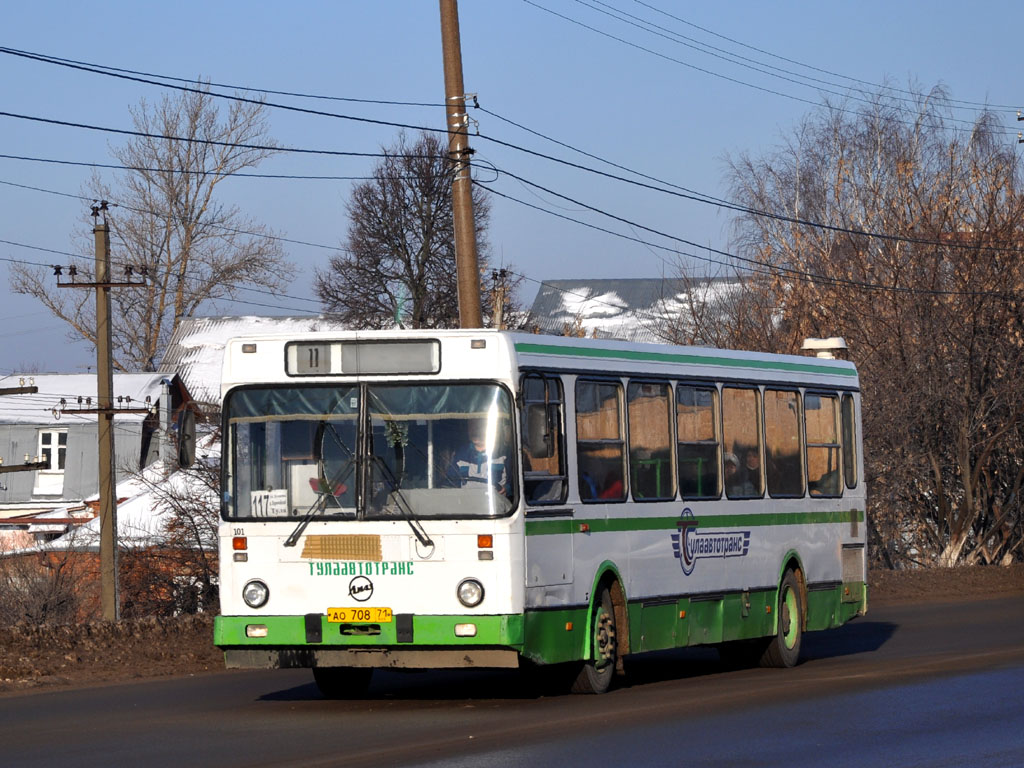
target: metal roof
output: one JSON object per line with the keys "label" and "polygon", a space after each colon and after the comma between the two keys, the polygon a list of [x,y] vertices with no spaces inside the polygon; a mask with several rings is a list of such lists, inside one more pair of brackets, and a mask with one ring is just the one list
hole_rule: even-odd
{"label": "metal roof", "polygon": [[319,330],[346,330],[338,321],[322,317],[300,316],[220,316],[184,318],[179,324],[171,338],[159,367],[160,372],[177,372],[195,400],[205,403],[220,404],[220,384],[224,350],[227,341],[234,337],[258,334],[287,333],[297,334]]}
{"label": "metal roof", "polygon": [[704,293],[710,290],[731,291],[737,282],[718,278],[700,278],[688,280],[667,278],[581,279],[551,280],[543,282],[530,311],[527,328],[537,328],[541,333],[563,335],[576,326],[581,328],[585,335],[643,342],[657,342],[666,340],[661,330],[669,318],[677,321],[694,288]]}

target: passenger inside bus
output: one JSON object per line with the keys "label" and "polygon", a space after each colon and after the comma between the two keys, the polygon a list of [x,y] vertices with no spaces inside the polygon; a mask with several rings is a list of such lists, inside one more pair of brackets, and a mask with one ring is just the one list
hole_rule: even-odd
{"label": "passenger inside bus", "polygon": [[740,495],[742,484],[742,480],[739,475],[739,462],[735,454],[727,452],[724,457],[724,483],[728,497]]}
{"label": "passenger inside bus", "polygon": [[625,495],[621,472],[613,469],[606,476],[604,486],[598,498],[609,500],[619,500],[623,499]]}
{"label": "passenger inside bus", "polygon": [[454,452],[453,463],[461,484],[478,483],[485,483],[489,481],[504,493],[507,485],[506,478],[506,456],[499,448],[492,453],[488,452],[486,437],[486,422],[479,419],[469,421],[467,430],[468,438],[465,444]]}

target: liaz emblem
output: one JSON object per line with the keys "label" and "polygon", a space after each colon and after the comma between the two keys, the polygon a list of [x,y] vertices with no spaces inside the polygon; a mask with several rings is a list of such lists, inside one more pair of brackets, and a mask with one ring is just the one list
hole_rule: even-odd
{"label": "liaz emblem", "polygon": [[745,557],[749,550],[751,531],[699,531],[699,523],[690,508],[684,508],[677,523],[678,532],[671,534],[674,557],[679,559],[682,571],[686,575],[690,575],[695,567],[696,560],[702,558]]}

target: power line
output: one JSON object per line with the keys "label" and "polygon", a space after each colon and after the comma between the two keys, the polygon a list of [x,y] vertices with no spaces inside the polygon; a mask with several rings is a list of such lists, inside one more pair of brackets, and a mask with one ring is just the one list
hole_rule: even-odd
{"label": "power line", "polygon": [[[501,145],[554,161],[562,164],[621,181],[664,193],[671,194],[700,202],[708,203],[753,215],[765,216],[779,220],[843,233],[923,244],[973,248],[977,246],[960,246],[954,243],[943,243],[855,230],[803,220],[732,204],[728,202],[687,193],[675,192],[621,177],[520,147],[494,138],[485,136],[484,138]],[[0,115],[41,122],[115,133],[168,140],[187,141],[246,149],[266,151],[278,151],[317,154],[352,156],[388,156],[387,153],[364,153],[348,152],[242,144],[201,139],[187,139],[151,134],[143,132],[109,128],[52,119],[29,116],[0,111]],[[618,220],[622,222],[698,248],[702,247],[695,243],[663,233],[582,203],[559,193],[505,171],[509,176],[556,196]],[[729,252],[712,250],[735,259],[743,259]],[[347,118],[348,116],[317,112],[321,115]],[[264,234],[246,233],[236,229],[240,233],[259,236],[272,237]],[[527,0],[523,0],[543,10],[549,10]],[[1016,249],[1006,249],[986,248],[986,250],[1018,250]],[[209,92],[182,88],[186,90],[207,93]],[[152,83],[169,87],[178,87],[159,83]],[[0,52],[11,52],[1,48]],[[254,101],[245,99],[235,99],[243,101]],[[39,58],[30,55],[29,58]],[[110,74],[101,71],[100,74]]]}
{"label": "power line", "polygon": [[[208,226],[231,233],[273,240],[322,249],[337,251],[349,251],[341,246],[333,246],[274,235],[267,233],[254,232],[225,226],[209,222],[203,222]],[[82,195],[63,192],[8,181],[0,179],[0,185],[3,185],[91,202],[95,202],[96,198]],[[160,217],[167,217],[167,214],[132,206],[112,200],[107,202],[131,212]],[[125,262],[120,266],[127,266]],[[56,250],[55,253],[63,253]]]}
{"label": "power line", "polygon": [[[208,298],[213,303],[220,302],[236,303],[266,308],[279,309],[305,313],[318,311],[305,308],[283,306],[226,297]],[[0,243],[22,248],[60,255],[84,261],[89,261],[87,256],[4,239],[0,239]],[[235,290],[240,290],[300,301],[315,303],[319,303],[316,299],[286,294],[279,292],[248,286],[237,286]],[[50,269],[57,265],[47,263],[7,257],[0,257],[0,261]],[[136,265],[125,262],[112,262],[122,268]],[[171,273],[158,269],[156,275],[170,275]],[[191,276],[185,276],[189,280],[201,280],[202,278]]]}
{"label": "power line", "polygon": [[[855,87],[796,72],[744,56],[703,42],[609,5],[601,0],[575,0],[581,5],[616,20],[705,54],[742,67],[804,87],[819,88],[815,83],[836,88],[849,89]],[[855,82],[872,87],[876,90],[883,89],[892,91],[891,97],[900,101],[916,104],[915,93],[902,89],[859,81]],[[953,101],[944,99],[952,109],[978,111],[978,106],[956,106]],[[818,88],[828,93],[842,97],[849,94]],[[851,97],[858,101],[867,101],[856,97]],[[669,18],[680,19],[666,13]],[[785,75],[801,78],[797,80]],[[909,98],[898,94],[909,94]],[[655,10],[645,3],[639,3]],[[986,105],[981,109],[990,109]],[[594,5],[609,9],[604,10]],[[854,81],[854,78],[843,78]]]}
{"label": "power line", "polygon": [[[584,22],[546,7],[532,0],[521,0],[525,3],[593,33],[659,58],[710,76],[759,91],[816,107],[821,107],[822,103],[735,78],[676,58],[589,25]],[[835,94],[843,97],[871,104],[872,102],[847,94]],[[839,107],[831,107],[845,113],[860,114],[854,111]],[[999,132],[1006,136],[1014,135],[1013,131],[1004,129]],[[911,110],[901,106],[897,110],[912,115]],[[970,124],[970,122],[951,117],[952,121]],[[906,125],[914,125],[903,121],[899,121]]]}
{"label": "power line", "polygon": [[[484,185],[491,193],[553,216],[608,234],[660,250],[722,266],[743,269],[752,273],[771,276],[780,275],[807,282],[849,287],[883,292],[913,295],[991,297],[1017,301],[1019,296],[988,291],[961,291],[922,289],[907,287],[890,286],[817,274],[788,267],[764,264],[753,259],[693,242],[637,223],[532,183],[526,182],[550,194],[625,224],[671,240],[726,257],[742,264],[731,263],[691,253],[681,253],[676,249],[627,235],[568,216],[519,199]],[[671,266],[666,259],[659,257],[664,264]]]}
{"label": "power line", "polygon": [[[179,77],[117,67],[6,47],[0,47],[0,53],[23,57],[54,64],[74,66],[89,71],[96,69],[105,70],[110,74],[118,73],[185,83],[196,83],[198,79]],[[319,100],[392,106],[402,106],[444,108],[444,103],[372,99],[323,95],[300,92],[277,90],[240,85],[208,82],[211,87]]]}
{"label": "power line", "polygon": [[[523,177],[505,170],[495,168],[495,170],[534,188],[583,208],[587,209],[618,221],[625,224],[692,247],[709,251],[735,260],[746,261],[758,265],[759,269],[763,268],[759,263],[754,261],[723,250],[706,247],[689,240],[665,233],[655,229],[616,215],[557,192],[549,188],[531,181]],[[732,205],[719,204],[724,207],[756,215],[763,215],[780,220],[830,230],[841,234],[867,236],[893,241],[914,243],[915,244],[948,247],[957,247],[983,250],[1015,252],[1020,249],[1012,248],[1004,249],[992,247],[963,245],[956,243],[946,243],[922,239],[868,232],[801,220]],[[697,199],[690,195],[676,193],[624,178],[582,166],[555,158],[551,159],[598,174],[669,194],[673,194],[690,199]],[[513,197],[499,193],[488,185],[482,185],[491,192],[510,199],[524,205],[531,205]],[[262,303],[228,299],[216,299],[223,301],[229,301],[266,307],[271,306]],[[780,271],[796,276],[800,272],[784,268],[772,267],[776,274]],[[271,235],[234,230],[234,231],[253,236],[276,237]],[[308,245],[335,250],[340,249],[322,245],[295,241]],[[620,233],[597,227],[593,228],[618,236],[623,237]],[[54,193],[82,199],[88,199],[81,196],[70,195],[54,192]],[[821,276],[811,276],[818,280],[832,280]],[[884,286],[870,286],[877,289],[891,290]],[[531,206],[547,212],[552,215],[558,215],[537,206]],[[583,223],[566,216],[562,218],[578,223]],[[245,290],[264,292],[253,288],[245,288]],[[701,259],[702,258],[693,254],[687,254],[693,258]],[[51,190],[42,190],[38,188],[33,188],[39,191],[52,192]],[[644,243],[654,247],[663,248],[654,244]],[[153,214],[152,210],[139,212]],[[900,289],[905,292],[913,289]],[[711,259],[713,263],[722,264]],[[959,295],[963,292],[953,292]],[[636,238],[638,242],[645,242]],[[26,186],[13,184],[13,186]],[[939,292],[945,294],[950,292]],[[0,182],[10,184],[10,182]]]}
{"label": "power line", "polygon": [[184,137],[164,135],[126,129],[121,129],[40,117],[0,111],[0,116],[10,117],[34,122],[137,137],[225,147],[258,151],[350,157],[372,157],[381,158],[394,156],[385,152],[362,152],[303,148],[230,142],[194,137]]}
{"label": "power line", "polygon": [[[158,168],[89,162],[4,154],[0,154],[0,159],[8,159],[40,163],[141,172],[189,175],[208,175],[215,172],[208,169],[164,168]],[[234,177],[297,180],[361,181],[374,180],[374,176],[341,176],[319,175],[281,174],[267,174],[244,172],[233,172],[224,178]]]}
{"label": "power line", "polygon": [[[894,242],[904,242],[910,244],[993,252],[1017,253],[1021,251],[1020,247],[1004,247],[950,242],[868,231],[817,222],[747,207],[727,202],[714,202],[715,206],[746,214],[828,231],[840,234],[860,236]],[[685,244],[700,248],[706,247],[689,241],[664,234],[576,200],[523,177],[495,166],[493,170],[535,188],[577,205],[657,234],[679,240]],[[595,173],[663,193],[700,202],[708,202],[707,200],[690,195],[660,188],[609,174],[593,169],[588,169]],[[732,256],[725,251],[718,252]]]}
{"label": "power line", "polygon": [[[742,47],[791,64],[834,77],[838,77],[862,85],[875,89],[891,90],[913,96],[913,92],[899,87],[876,83],[860,79],[801,62],[743,42],[729,37],[670,13],[642,0],[633,0],[638,4],[669,18],[718,38]],[[968,108],[1017,110],[1017,106],[994,104],[946,98],[943,100],[953,104],[961,104]]]}
{"label": "power line", "polygon": [[[807,220],[750,208],[680,187],[676,189],[687,191],[673,191],[605,172],[532,150],[486,135],[482,134],[479,138],[505,147],[571,167],[637,186],[695,201],[713,205],[735,211],[801,225],[885,239],[891,239],[953,247],[971,247],[947,243],[935,243],[864,231],[850,230]],[[39,122],[140,137],[189,142],[263,151],[276,152],[367,157],[390,157],[390,153],[372,153],[244,144],[216,141],[207,139],[175,137],[136,131],[98,126],[0,111],[0,115]],[[583,24],[536,4],[530,0],[523,1],[573,22]],[[320,115],[348,119],[348,116],[316,111]],[[210,93],[215,96],[231,99],[235,98],[222,94]],[[162,83],[151,83],[160,86],[178,88]],[[250,99],[236,99],[261,104]],[[205,93],[209,92],[193,89],[183,89]],[[0,48],[0,52],[9,52],[10,49]],[[601,160],[617,167],[622,167],[608,161]],[[987,250],[1006,250],[997,248],[987,248]],[[644,175],[634,171],[628,171],[640,176]],[[660,185],[668,183],[659,180]]]}
{"label": "power line", "polygon": [[448,133],[446,128],[437,128],[324,111],[250,98],[244,96],[223,94],[209,89],[178,85],[112,71],[107,71],[91,66],[74,64],[69,61],[51,58],[0,46],[0,54],[7,54],[41,62],[126,80],[177,90],[182,92],[206,95],[259,106],[266,106],[293,112],[318,116],[324,116],[356,122],[444,134]]}

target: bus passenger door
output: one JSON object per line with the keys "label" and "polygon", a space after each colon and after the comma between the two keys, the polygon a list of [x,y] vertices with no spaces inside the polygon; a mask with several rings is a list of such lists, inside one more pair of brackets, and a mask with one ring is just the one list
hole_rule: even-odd
{"label": "bus passenger door", "polygon": [[527,606],[535,607],[565,604],[570,599],[574,574],[573,563],[573,510],[566,506],[568,483],[565,448],[564,387],[558,376],[529,373],[522,377],[519,401],[521,409],[523,484],[523,497],[527,507],[525,514]]}

